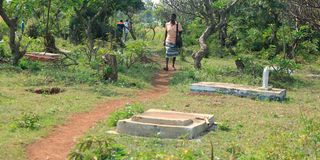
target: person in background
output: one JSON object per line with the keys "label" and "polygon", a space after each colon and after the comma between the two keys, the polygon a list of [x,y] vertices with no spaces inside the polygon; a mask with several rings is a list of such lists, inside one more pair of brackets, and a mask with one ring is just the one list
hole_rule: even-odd
{"label": "person in background", "polygon": [[[182,27],[176,20],[176,14],[172,14],[169,22],[165,24],[165,36],[164,45],[166,48],[166,68],[165,66],[164,70],[167,71],[170,69],[168,68],[169,58],[170,58],[174,59],[173,60],[172,66],[174,70],[176,70],[175,67],[176,56],[180,55],[179,54],[179,50],[177,46],[176,45],[176,40],[177,32],[179,32],[179,35],[183,34],[182,33]],[[177,24],[178,26],[178,31],[177,29]]]}
{"label": "person in background", "polygon": [[22,34],[24,34],[25,26],[25,24],[23,20],[22,20],[21,24],[21,28]]}
{"label": "person in background", "polygon": [[130,32],[130,28],[128,27],[130,27],[130,23],[128,19],[127,19],[124,24],[125,28],[124,31],[125,29],[125,39],[123,40],[127,41],[129,32]]}
{"label": "person in background", "polygon": [[121,40],[123,36],[123,31],[125,27],[124,22],[123,24],[123,20],[119,20],[121,21],[117,22],[117,27],[116,34],[117,32],[116,36],[117,34],[117,39]]}

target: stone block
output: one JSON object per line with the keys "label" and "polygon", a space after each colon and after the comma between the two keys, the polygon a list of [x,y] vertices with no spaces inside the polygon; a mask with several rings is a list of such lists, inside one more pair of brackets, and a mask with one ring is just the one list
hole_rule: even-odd
{"label": "stone block", "polygon": [[131,135],[136,136],[152,137],[167,138],[181,138],[192,139],[200,136],[204,132],[212,127],[214,123],[213,115],[205,114],[188,113],[169,111],[151,109],[140,115],[133,116],[132,118],[118,121],[117,126],[117,130],[119,133]]}
{"label": "stone block", "polygon": [[263,100],[267,99],[268,100],[274,100],[283,101],[285,98],[286,94],[286,90],[284,89],[270,88],[272,89],[263,89],[259,87],[249,86],[234,84],[225,83],[207,82],[198,82],[200,83],[195,83],[190,86],[191,91],[193,92],[216,93],[228,94],[242,97],[246,97]]}

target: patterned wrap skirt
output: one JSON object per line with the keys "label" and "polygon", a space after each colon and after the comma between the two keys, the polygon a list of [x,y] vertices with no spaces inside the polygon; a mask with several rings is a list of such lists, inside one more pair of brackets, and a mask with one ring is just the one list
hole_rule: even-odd
{"label": "patterned wrap skirt", "polygon": [[175,57],[179,55],[179,50],[176,46],[175,44],[166,42],[166,58],[171,58]]}

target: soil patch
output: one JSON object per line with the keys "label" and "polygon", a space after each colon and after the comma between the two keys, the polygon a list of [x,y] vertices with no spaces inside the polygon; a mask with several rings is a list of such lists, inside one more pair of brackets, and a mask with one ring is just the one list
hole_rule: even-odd
{"label": "soil patch", "polygon": [[26,91],[38,94],[42,94],[51,95],[58,94],[65,91],[66,90],[56,87],[54,87],[52,88],[36,89],[27,89]]}
{"label": "soil patch", "polygon": [[76,143],[76,140],[85,134],[88,130],[96,125],[96,123],[108,117],[109,114],[128,103],[141,102],[141,103],[152,100],[155,100],[166,94],[167,94],[169,81],[174,72],[170,71],[169,72],[161,71],[154,77],[153,88],[149,90],[140,91],[135,98],[124,98],[117,100],[110,101],[100,104],[96,108],[89,112],[83,113],[79,113],[72,116],[67,120],[65,124],[58,126],[54,128],[51,134],[46,137],[42,138],[35,142],[27,146],[26,150],[28,158],[31,160],[65,160],[70,152],[72,148]]}

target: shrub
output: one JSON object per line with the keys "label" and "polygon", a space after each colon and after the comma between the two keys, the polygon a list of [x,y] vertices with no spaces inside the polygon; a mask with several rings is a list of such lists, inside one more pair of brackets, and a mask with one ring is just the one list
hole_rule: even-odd
{"label": "shrub", "polygon": [[31,61],[26,59],[22,59],[19,64],[19,67],[24,70],[39,71],[40,71],[42,67],[41,62],[37,61]]}
{"label": "shrub", "polygon": [[108,137],[104,136],[89,136],[80,141],[76,147],[76,149],[69,154],[69,159],[72,160],[116,160],[123,159],[126,154],[126,153],[122,146],[116,145],[114,140]]}
{"label": "shrub", "polygon": [[132,105],[126,105],[124,108],[112,113],[109,117],[107,122],[109,126],[116,126],[118,121],[122,119],[125,119],[130,117],[136,114],[142,113],[144,111],[142,107],[140,107],[142,106],[138,104],[134,104]]}
{"label": "shrub", "polygon": [[254,76],[258,76],[262,75],[263,69],[264,68],[263,63],[262,63],[258,61],[252,57],[246,56],[238,56],[237,60],[241,61],[243,63],[244,67],[242,71],[246,74],[249,74]]}
{"label": "shrub", "polygon": [[[7,42],[0,42],[0,62],[2,61],[6,62],[9,61],[9,60],[11,56],[12,55],[8,52],[10,51],[9,45],[5,44]],[[4,37],[5,41],[7,40],[7,37]],[[2,40],[0,36],[0,41]]]}
{"label": "shrub", "polygon": [[292,60],[280,58],[276,58],[272,60],[271,59],[270,64],[271,66],[275,66],[275,68],[276,72],[282,75],[286,76],[290,76],[293,72],[295,70],[299,68],[299,65]]}
{"label": "shrub", "polygon": [[29,113],[23,113],[22,117],[20,119],[17,123],[17,126],[20,128],[27,128],[33,130],[38,129],[40,128],[40,124],[38,123],[40,119],[40,116],[35,113],[31,112]]}
{"label": "shrub", "polygon": [[3,36],[8,34],[9,33],[9,29],[7,25],[6,25],[4,21],[0,21],[0,41],[3,37]]}
{"label": "shrub", "polygon": [[140,61],[140,62],[144,60],[144,59],[147,55],[146,54],[148,53],[148,49],[146,47],[147,45],[145,41],[139,40],[135,40],[137,41],[131,41],[126,44],[126,47],[123,53],[122,54],[118,54],[119,58],[120,58],[120,62],[123,62],[128,69],[135,63]]}
{"label": "shrub", "polygon": [[231,130],[230,126],[229,125],[225,123],[220,123],[222,124],[218,124],[218,129],[222,131],[226,131],[227,132]]}
{"label": "shrub", "polygon": [[41,34],[39,30],[40,30],[39,25],[37,24],[32,23],[31,25],[27,27],[26,34],[30,37],[35,39],[39,37]]}
{"label": "shrub", "polygon": [[[4,46],[0,41],[0,61],[6,57]],[[1,41],[1,37],[0,39]]]}

